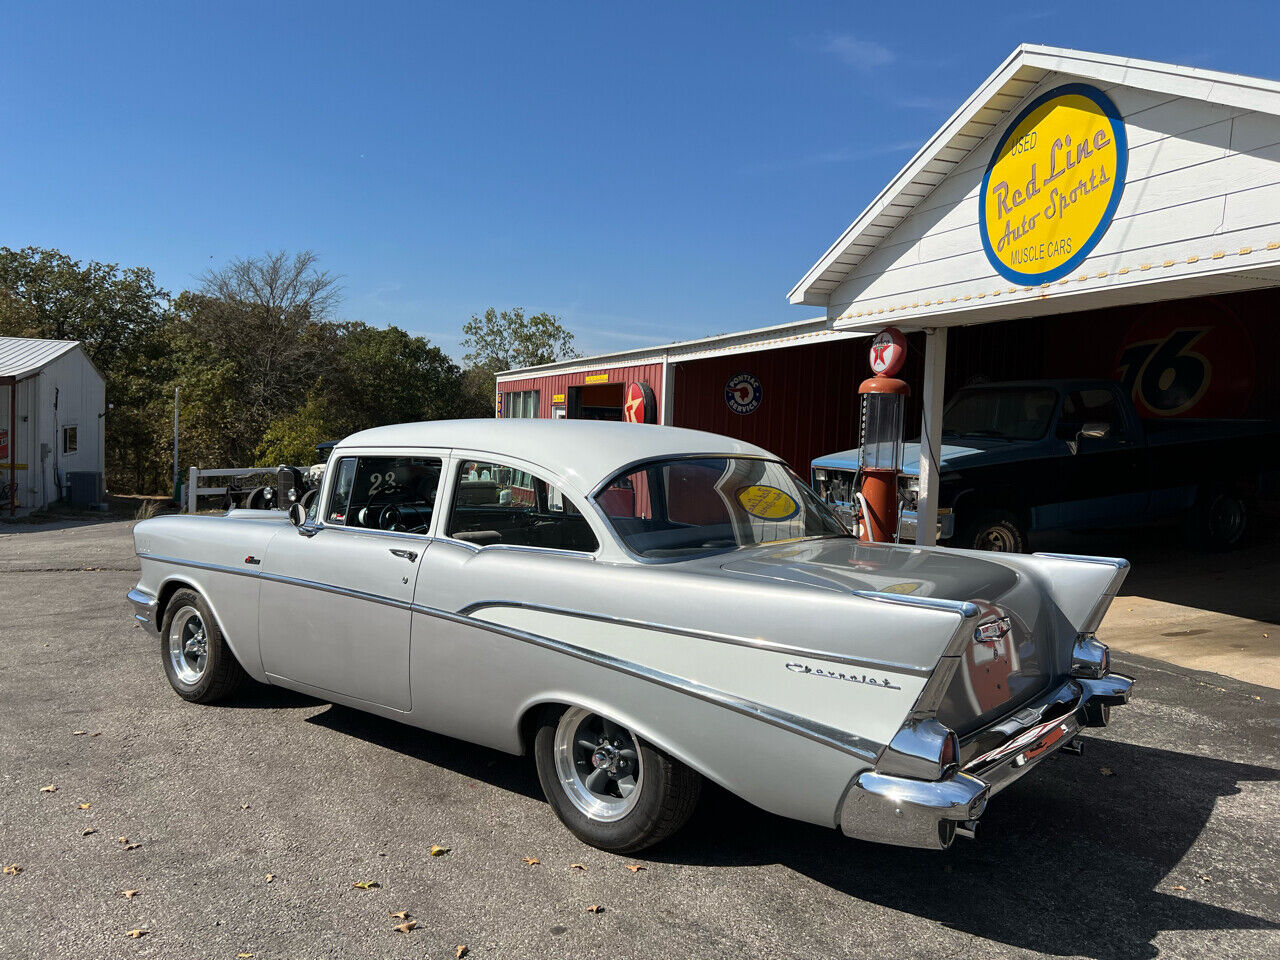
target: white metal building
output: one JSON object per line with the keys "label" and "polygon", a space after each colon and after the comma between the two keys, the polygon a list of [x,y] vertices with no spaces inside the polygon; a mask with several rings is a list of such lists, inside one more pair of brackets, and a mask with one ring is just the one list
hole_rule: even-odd
{"label": "white metal building", "polygon": [[0,489],[0,516],[41,508],[70,494],[71,473],[96,475],[96,501],[101,498],[104,457],[105,382],[79,342],[0,337]]}
{"label": "white metal building", "polygon": [[[824,307],[837,330],[873,330],[890,325],[924,334],[920,524],[923,542],[931,542],[937,504],[933,495],[948,365],[947,330],[1004,321],[1006,342],[1031,332],[1053,344],[1050,355],[1081,354],[1080,364],[1114,364],[1117,380],[1148,371],[1134,383],[1135,403],[1148,378],[1157,394],[1176,376],[1176,366],[1124,370],[1133,348],[1145,356],[1190,325],[1200,338],[1188,354],[1206,372],[1201,389],[1247,399],[1253,416],[1276,417],[1276,296],[1280,283],[1280,83],[1271,80],[1051,47],[1021,46],[970,96],[811,268],[790,293],[790,302]],[[1188,415],[1185,404],[1152,415]]]}

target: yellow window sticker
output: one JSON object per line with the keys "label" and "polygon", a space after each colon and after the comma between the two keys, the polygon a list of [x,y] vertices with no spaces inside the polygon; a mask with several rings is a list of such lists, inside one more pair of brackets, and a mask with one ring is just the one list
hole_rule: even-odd
{"label": "yellow window sticker", "polygon": [[743,508],[751,515],[758,518],[773,521],[779,521],[791,518],[798,512],[798,504],[790,495],[775,487],[763,485],[753,485],[740,490],[737,495],[739,501]]}

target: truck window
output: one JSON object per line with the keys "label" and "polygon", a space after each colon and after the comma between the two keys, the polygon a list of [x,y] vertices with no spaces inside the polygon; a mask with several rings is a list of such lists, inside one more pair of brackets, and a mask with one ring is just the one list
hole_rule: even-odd
{"label": "truck window", "polygon": [[1104,388],[1093,388],[1069,392],[1064,399],[1057,434],[1060,439],[1073,440],[1085,423],[1105,423],[1111,427],[1111,436],[1115,437],[1125,432],[1125,426],[1119,405],[1112,391]]}

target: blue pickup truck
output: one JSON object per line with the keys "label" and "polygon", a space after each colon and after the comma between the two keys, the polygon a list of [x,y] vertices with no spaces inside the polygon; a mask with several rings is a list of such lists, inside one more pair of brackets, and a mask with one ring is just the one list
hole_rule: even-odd
{"label": "blue pickup truck", "polygon": [[[956,547],[1013,552],[1026,551],[1028,535],[1037,531],[1117,528],[1181,518],[1194,541],[1209,548],[1227,549],[1239,545],[1249,534],[1257,501],[1280,494],[1280,422],[1251,420],[1141,420],[1122,384],[1102,379],[986,383],[960,389],[945,407],[940,454],[939,540]],[[853,449],[813,460],[811,482],[820,495],[840,512],[850,512],[858,486],[859,450]],[[899,479],[900,539],[914,539],[919,481],[919,441],[904,444],[902,475]]]}

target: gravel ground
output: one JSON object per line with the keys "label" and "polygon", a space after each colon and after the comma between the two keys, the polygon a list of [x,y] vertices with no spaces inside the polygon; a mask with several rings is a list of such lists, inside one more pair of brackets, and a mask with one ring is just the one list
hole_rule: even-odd
{"label": "gravel ground", "polygon": [[[0,859],[22,871],[0,877],[0,944],[14,957],[454,957],[460,944],[474,957],[1213,957],[1280,956],[1280,692],[1136,658],[1118,657],[1120,668],[1138,677],[1135,701],[1089,738],[1085,756],[1052,760],[993,800],[976,841],[960,841],[945,855],[856,843],[833,831],[771,817],[718,790],[708,790],[694,820],[676,837],[636,858],[618,858],[583,846],[562,829],[541,797],[532,763],[279,690],[255,686],[228,707],[199,707],[180,700],[166,685],[155,639],[134,625],[123,594],[135,582],[126,522],[0,529]],[[390,913],[407,910],[419,926],[400,934]]]}

